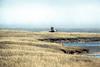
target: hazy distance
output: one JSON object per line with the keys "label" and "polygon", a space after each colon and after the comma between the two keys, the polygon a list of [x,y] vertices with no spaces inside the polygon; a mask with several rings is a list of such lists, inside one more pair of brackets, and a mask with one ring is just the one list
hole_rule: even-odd
{"label": "hazy distance", "polygon": [[90,29],[94,28],[99,29],[100,27],[100,0],[0,0],[0,28],[48,28],[52,26],[59,28],[88,28]]}

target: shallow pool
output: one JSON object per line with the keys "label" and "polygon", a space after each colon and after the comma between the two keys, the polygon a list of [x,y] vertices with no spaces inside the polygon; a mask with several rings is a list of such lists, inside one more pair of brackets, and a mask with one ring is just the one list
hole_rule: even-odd
{"label": "shallow pool", "polygon": [[100,42],[90,42],[84,43],[78,42],[80,43],[76,42],[72,42],[74,43],[64,43],[65,46],[100,46]]}
{"label": "shallow pool", "polygon": [[96,54],[96,53],[100,53],[100,42],[90,42],[86,43],[64,43],[64,46],[77,46],[89,49],[89,54],[93,54],[91,55],[98,57],[96,58],[100,58],[100,54]]}

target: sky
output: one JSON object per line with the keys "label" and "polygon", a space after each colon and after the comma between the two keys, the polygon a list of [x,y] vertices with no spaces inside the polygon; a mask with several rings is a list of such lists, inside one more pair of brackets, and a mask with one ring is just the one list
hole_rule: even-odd
{"label": "sky", "polygon": [[100,28],[100,0],[0,0],[0,27],[6,27],[11,28],[9,27],[16,28],[21,28],[19,27],[28,28],[32,28],[37,27],[37,28],[55,26],[53,27],[66,28]]}

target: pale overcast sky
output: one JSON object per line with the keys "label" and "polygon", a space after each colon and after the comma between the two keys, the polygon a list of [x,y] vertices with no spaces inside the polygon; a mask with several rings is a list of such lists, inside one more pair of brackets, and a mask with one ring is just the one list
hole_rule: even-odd
{"label": "pale overcast sky", "polygon": [[73,28],[100,28],[100,0],[0,0],[0,27],[30,27],[28,28],[33,27],[47,27],[54,26],[58,27]]}

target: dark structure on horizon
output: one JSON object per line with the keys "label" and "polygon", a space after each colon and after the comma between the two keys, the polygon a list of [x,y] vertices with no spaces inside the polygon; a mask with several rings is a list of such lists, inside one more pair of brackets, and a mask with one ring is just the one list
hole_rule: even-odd
{"label": "dark structure on horizon", "polygon": [[55,32],[57,31],[53,28],[55,27],[51,27],[49,32]]}

